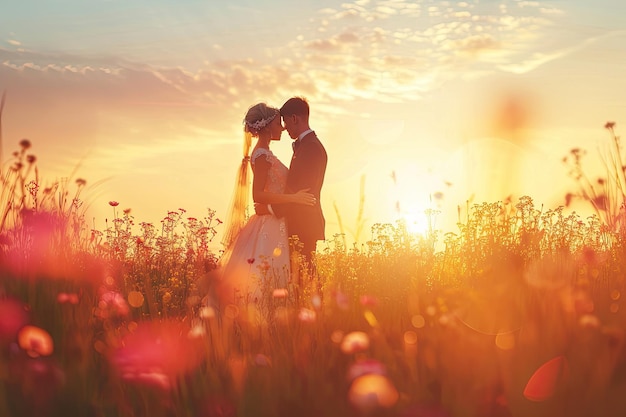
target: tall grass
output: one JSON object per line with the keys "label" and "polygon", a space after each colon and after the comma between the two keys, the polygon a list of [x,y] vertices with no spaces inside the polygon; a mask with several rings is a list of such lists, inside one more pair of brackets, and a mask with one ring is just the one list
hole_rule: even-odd
{"label": "tall grass", "polygon": [[[268,294],[264,304],[230,305],[216,311],[202,300],[211,291],[213,274],[219,255],[209,251],[209,244],[219,231],[220,221],[211,209],[203,219],[188,216],[182,208],[168,212],[160,226],[136,222],[130,211],[119,213],[117,202],[110,202],[113,218],[103,231],[90,229],[82,219],[79,195],[86,182],[59,187],[53,194],[27,184],[39,182],[35,159],[28,168],[29,148],[22,142],[9,164],[24,163],[20,169],[8,168],[3,178],[2,210],[8,213],[0,231],[0,416],[577,416],[622,416],[626,412],[625,311],[623,304],[626,271],[624,234],[599,214],[583,219],[560,208],[536,207],[531,197],[472,205],[455,233],[411,234],[404,223],[373,224],[364,242],[347,249],[343,235],[333,236],[315,256],[316,277],[305,274],[301,285],[291,282],[287,290]],[[435,250],[440,237],[443,249]]]}

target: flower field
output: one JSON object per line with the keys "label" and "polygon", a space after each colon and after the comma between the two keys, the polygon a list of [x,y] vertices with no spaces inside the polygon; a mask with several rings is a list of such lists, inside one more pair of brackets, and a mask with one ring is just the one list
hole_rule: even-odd
{"label": "flower field", "polygon": [[[618,205],[597,206],[598,202],[620,202],[621,194],[582,187],[576,196],[595,202],[599,215],[583,219],[560,208],[538,209],[531,198],[472,205],[455,233],[414,235],[401,223],[372,225],[366,243],[347,248],[341,236],[330,238],[316,254],[315,274],[295,273],[286,289],[265,291],[259,300],[214,309],[206,301],[213,287],[219,254],[209,249],[222,224],[215,212],[209,210],[204,218],[192,218],[182,208],[167,213],[160,226],[135,221],[129,210],[119,212],[117,202],[110,202],[113,215],[105,230],[93,230],[84,222],[80,194],[87,182],[81,179],[40,190],[35,158],[29,154],[30,142],[24,140],[2,171],[0,246],[0,416],[207,417],[220,416],[400,416],[404,417],[495,416],[626,416],[626,283],[626,239]],[[259,279],[270,280],[276,272],[257,261]],[[621,190],[615,183],[603,182],[604,190]]]}

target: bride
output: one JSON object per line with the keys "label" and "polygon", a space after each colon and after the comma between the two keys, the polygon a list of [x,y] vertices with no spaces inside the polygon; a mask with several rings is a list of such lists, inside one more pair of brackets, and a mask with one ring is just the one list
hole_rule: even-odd
{"label": "bride", "polygon": [[[225,251],[218,263],[218,278],[216,288],[216,295],[221,305],[258,302],[262,294],[271,293],[274,289],[285,288],[290,277],[289,236],[284,218],[278,218],[272,215],[253,215],[247,220],[247,213],[249,193],[248,166],[252,167],[252,196],[255,203],[267,204],[290,203],[309,205],[315,205],[315,197],[306,190],[301,190],[293,194],[283,194],[285,187],[288,169],[269,149],[271,140],[280,140],[283,129],[279,110],[261,102],[249,108],[244,118],[244,157],[237,175],[237,180],[229,219],[223,240]],[[251,154],[249,152],[253,136],[258,138]]]}

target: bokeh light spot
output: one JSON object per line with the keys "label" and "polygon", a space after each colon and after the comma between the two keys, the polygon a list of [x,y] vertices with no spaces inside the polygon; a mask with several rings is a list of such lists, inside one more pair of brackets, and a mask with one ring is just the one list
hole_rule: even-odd
{"label": "bokeh light spot", "polygon": [[514,333],[510,332],[503,332],[497,334],[495,338],[495,343],[498,348],[504,350],[510,350],[514,348],[516,343]]}
{"label": "bokeh light spot", "polygon": [[133,291],[129,292],[128,297],[127,297],[129,305],[133,307],[138,308],[142,306],[144,302],[144,297],[142,293],[137,291]]}
{"label": "bokeh light spot", "polygon": [[419,329],[424,327],[425,325],[425,318],[420,314],[419,314],[412,316],[411,321],[411,322],[413,326],[414,327]]}
{"label": "bokeh light spot", "polygon": [[417,344],[418,337],[417,339],[417,333],[413,331],[406,331],[404,334],[404,341],[406,344],[410,344],[412,345]]}

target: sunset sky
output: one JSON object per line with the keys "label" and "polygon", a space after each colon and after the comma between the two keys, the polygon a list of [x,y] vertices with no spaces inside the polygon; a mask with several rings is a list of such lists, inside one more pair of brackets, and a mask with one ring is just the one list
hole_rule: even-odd
{"label": "sunset sky", "polygon": [[[458,205],[530,195],[538,205],[554,208],[564,203],[564,194],[571,186],[561,160],[573,146],[587,148],[591,158],[609,139],[603,124],[615,120],[618,134],[626,120],[626,4],[621,0],[490,1],[362,0],[351,1],[321,0],[23,0],[0,5],[0,89],[8,94],[3,117],[3,159],[7,159],[23,137],[31,140],[44,184],[71,175],[86,179],[89,187],[83,197],[98,230],[113,213],[107,201],[119,201],[119,208],[131,208],[136,221],[159,222],[169,211],[184,208],[189,216],[202,218],[209,207],[225,219],[241,154],[243,117],[248,107],[262,100],[278,107],[292,95],[306,96],[311,106],[311,125],[327,148],[329,163],[322,198],[329,237],[338,232],[335,204],[347,229],[354,229],[361,177],[365,178],[365,224],[406,218],[419,230],[425,224],[424,209],[441,209],[435,227],[454,232]],[[290,157],[290,139],[287,134],[271,148],[287,164]]]}

